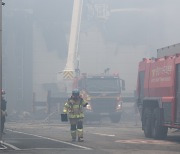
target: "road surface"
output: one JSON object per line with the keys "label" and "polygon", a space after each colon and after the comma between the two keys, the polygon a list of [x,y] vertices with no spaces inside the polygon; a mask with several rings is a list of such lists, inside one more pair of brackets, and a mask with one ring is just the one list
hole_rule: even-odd
{"label": "road surface", "polygon": [[117,124],[112,124],[108,119],[104,119],[101,123],[92,123],[84,125],[84,137],[85,141],[83,143],[75,142],[71,142],[70,128],[68,123],[62,123],[59,121],[47,122],[38,120],[34,121],[20,122],[6,122],[6,133],[3,137],[3,143],[1,147],[0,153],[2,152],[8,154],[13,153],[38,154],[85,154],[83,153],[90,154],[129,154],[179,154],[180,150],[180,132],[173,130],[169,130],[168,136],[166,140],[157,140],[149,139],[145,138],[142,130],[140,120],[136,126],[135,121],[133,116],[126,112],[123,116],[121,122]]}

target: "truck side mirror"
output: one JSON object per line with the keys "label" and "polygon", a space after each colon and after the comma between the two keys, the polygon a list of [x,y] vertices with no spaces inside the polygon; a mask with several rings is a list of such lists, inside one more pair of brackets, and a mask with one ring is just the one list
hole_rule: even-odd
{"label": "truck side mirror", "polygon": [[125,82],[126,81],[122,80],[122,90],[125,91]]}

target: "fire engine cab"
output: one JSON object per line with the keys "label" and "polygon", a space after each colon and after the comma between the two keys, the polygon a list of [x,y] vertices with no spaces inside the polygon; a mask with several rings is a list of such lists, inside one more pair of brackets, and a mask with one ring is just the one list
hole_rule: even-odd
{"label": "fire engine cab", "polygon": [[120,79],[119,75],[115,74],[115,75],[104,74],[96,75],[91,75],[83,74],[79,77],[75,78],[73,86],[81,91],[81,96],[82,96],[84,100],[88,102],[88,104],[85,111],[85,120],[88,121],[100,121],[102,117],[107,116],[109,117],[111,121],[115,123],[119,122],[121,118],[122,108],[122,103],[121,90],[125,90],[125,84],[124,80]]}

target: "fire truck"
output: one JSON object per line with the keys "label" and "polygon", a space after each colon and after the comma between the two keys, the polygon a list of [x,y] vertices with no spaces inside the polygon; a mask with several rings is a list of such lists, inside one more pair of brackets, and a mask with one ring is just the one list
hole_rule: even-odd
{"label": "fire truck", "polygon": [[123,103],[121,95],[121,90],[125,90],[125,84],[124,80],[120,79],[119,75],[117,74],[111,74],[113,75],[108,74],[92,75],[83,74],[79,77],[75,78],[73,85],[75,87],[79,89],[84,100],[88,102],[88,104],[86,108],[85,109],[85,121],[101,121],[102,117],[104,117],[108,116],[113,123],[117,123],[119,122],[121,118],[122,108],[122,103]]}
{"label": "fire truck", "polygon": [[150,58],[152,59],[144,58],[139,64],[138,72],[137,87],[137,104],[140,112],[142,124],[142,129],[146,137],[150,138],[159,139],[163,139],[167,136],[168,128],[173,128],[180,129],[180,44],[173,45],[163,48],[157,50],[157,58]]}
{"label": "fire truck", "polygon": [[[79,62],[80,64],[79,51],[79,39],[81,23],[81,19],[83,6],[83,0],[74,0],[71,25],[69,41],[68,49],[68,53],[66,65],[62,73],[63,73],[63,80],[64,82],[67,95],[71,94],[73,88],[77,88],[80,89],[82,97],[89,103],[86,109],[85,113],[89,119],[85,119],[88,120],[100,120],[102,116],[109,116],[112,122],[119,122],[121,117],[122,105],[121,92],[124,88],[124,80],[120,79],[118,75],[110,75],[106,73],[99,75],[80,75]],[[106,72],[110,71],[106,68]]]}

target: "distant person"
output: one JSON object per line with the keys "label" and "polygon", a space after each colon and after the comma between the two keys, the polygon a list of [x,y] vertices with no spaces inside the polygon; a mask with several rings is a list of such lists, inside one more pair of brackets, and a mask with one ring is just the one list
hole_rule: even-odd
{"label": "distant person", "polygon": [[135,121],[135,125],[136,127],[138,123],[139,113],[137,103],[135,101],[134,106],[134,115]]}
{"label": "distant person", "polygon": [[72,141],[76,141],[76,136],[78,137],[78,141],[81,142],[83,142],[84,141],[83,136],[83,117],[84,119],[83,107],[86,107],[88,103],[87,103],[80,97],[80,93],[78,89],[74,89],[72,92],[72,95],[65,104],[64,106],[63,113],[68,114],[69,119],[71,127],[71,133]]}
{"label": "distant person", "polygon": [[4,134],[4,127],[6,119],[7,114],[6,110],[6,106],[7,102],[3,96],[4,94],[5,96],[5,92],[3,89],[1,92],[2,96],[1,101],[1,133]]}

